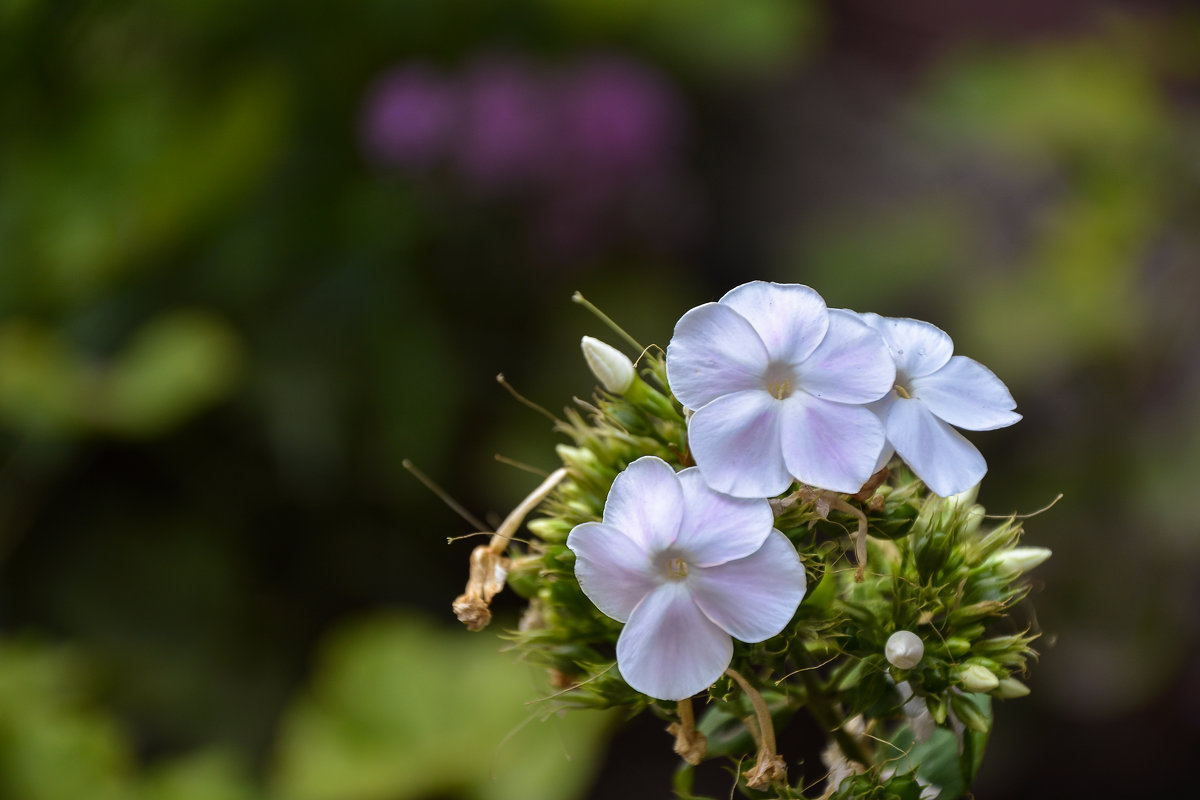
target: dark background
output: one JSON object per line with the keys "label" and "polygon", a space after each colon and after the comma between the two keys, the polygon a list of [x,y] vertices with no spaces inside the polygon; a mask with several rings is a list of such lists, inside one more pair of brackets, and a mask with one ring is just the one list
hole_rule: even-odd
{"label": "dark background", "polygon": [[[492,637],[459,630],[447,607],[465,580],[470,529],[401,467],[406,456],[492,525],[538,481],[492,457],[497,453],[545,470],[556,464],[549,422],[512,400],[492,379],[499,370],[528,397],[554,411],[592,390],[578,337],[615,338],[569,297],[578,289],[641,340],[665,346],[681,312],[752,278],[810,284],[833,305],[932,320],[1006,381],[1026,418],[1014,428],[973,436],[991,465],[979,498],[995,514],[1057,506],[1028,522],[1025,543],[1054,549],[1031,595],[1043,633],[1027,699],[1002,703],[976,794],[988,798],[1176,794],[1200,733],[1200,540],[1200,324],[1200,15],[1191,3],[713,0],[587,0],[290,2],[6,0],[0,9],[0,798],[399,800],[409,798],[665,797],[675,762],[658,722],[585,713],[525,725],[546,685]],[[502,623],[513,624],[520,606],[509,596],[497,605]]]}

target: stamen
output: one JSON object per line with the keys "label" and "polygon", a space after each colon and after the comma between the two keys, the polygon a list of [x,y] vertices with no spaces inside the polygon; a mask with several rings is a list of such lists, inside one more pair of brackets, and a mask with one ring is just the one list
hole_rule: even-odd
{"label": "stamen", "polygon": [[912,399],[911,395],[905,387],[899,384],[894,385],[894,389],[901,398],[906,399]]}
{"label": "stamen", "polygon": [[674,579],[681,579],[686,577],[689,571],[687,562],[682,558],[677,557],[670,559],[667,563],[667,576]]}
{"label": "stamen", "polygon": [[790,396],[792,392],[791,383],[787,380],[781,381],[773,381],[768,384],[768,392],[775,398],[781,400]]}

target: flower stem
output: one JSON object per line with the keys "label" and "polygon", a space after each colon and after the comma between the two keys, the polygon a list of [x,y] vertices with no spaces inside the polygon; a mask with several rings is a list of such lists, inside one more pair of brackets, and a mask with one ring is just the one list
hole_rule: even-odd
{"label": "flower stem", "polygon": [[643,346],[609,317],[584,297],[580,292],[576,291],[572,296],[572,301],[583,306],[588,310],[595,315],[628,343],[641,353],[646,349]]}

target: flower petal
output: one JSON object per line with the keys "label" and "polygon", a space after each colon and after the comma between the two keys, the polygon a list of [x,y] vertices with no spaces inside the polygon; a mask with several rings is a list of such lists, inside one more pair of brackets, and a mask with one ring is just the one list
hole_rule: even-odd
{"label": "flower petal", "polygon": [[884,428],[878,417],[866,406],[835,403],[798,393],[785,400],[785,408],[781,416],[782,449],[786,464],[792,474],[801,481],[815,487],[834,491],[852,493],[857,492],[871,475],[885,443]]}
{"label": "flower petal", "polygon": [[649,554],[661,551],[674,543],[683,517],[683,495],[673,469],[658,457],[644,456],[634,461],[615,478],[605,504],[603,519],[604,523],[616,528],[640,545]]}
{"label": "flower petal", "polygon": [[662,580],[653,570],[650,558],[641,544],[613,526],[601,523],[591,522],[578,525],[568,534],[567,547],[575,553],[575,575],[585,595],[606,615],[625,623],[635,608]]}
{"label": "flower petal", "polygon": [[748,389],[761,387],[769,359],[764,344],[749,322],[731,308],[717,303],[709,303],[691,309],[678,321],[667,349],[666,366],[668,380],[671,390],[684,406],[691,409],[698,409],[720,396]]}
{"label": "flower petal", "polygon": [[814,351],[825,335],[828,325],[826,303],[815,290],[801,284],[783,284],[755,281],[734,288],[720,299],[720,304],[736,311],[750,323],[761,338],[772,361],[794,364],[804,360]]}
{"label": "flower petal", "polygon": [[962,356],[954,356],[942,368],[931,374],[911,382],[913,397],[921,400],[933,414],[952,425],[969,430],[991,430],[1008,426],[1021,419],[1021,415],[1014,412],[1016,404],[1005,384],[990,370],[975,360]]}
{"label": "flower petal", "polygon": [[737,392],[717,399],[694,412],[688,426],[688,437],[691,453],[709,486],[718,491],[738,497],[762,498],[775,496],[787,488],[793,480],[785,465],[780,443],[779,419],[782,403],[761,390]]}
{"label": "flower petal", "polygon": [[781,632],[793,617],[806,589],[806,573],[794,546],[780,531],[773,530],[759,550],[750,556],[713,567],[697,569],[688,576],[687,583],[695,603],[707,617],[738,640],[751,643],[762,641]]}
{"label": "flower petal", "polygon": [[829,311],[829,329],[817,349],[802,363],[796,365],[798,387],[819,398],[842,403],[867,403],[883,397],[894,385],[896,373],[894,361],[881,336],[854,313],[840,309],[834,309]]}
{"label": "flower petal", "polygon": [[715,491],[709,487],[698,468],[688,468],[677,474],[684,495],[684,515],[676,545],[686,552],[689,563],[704,567],[746,557],[757,551],[773,528],[774,515],[766,499],[741,499]]}
{"label": "flower petal", "polygon": [[871,313],[861,313],[859,317],[881,334],[894,359],[898,375],[897,380],[904,381],[930,374],[944,366],[953,354],[953,344],[950,336],[935,325],[924,321],[907,318],[890,318]]}
{"label": "flower petal", "polygon": [[935,493],[943,497],[948,497],[975,486],[986,473],[986,462],[977,449],[949,425],[936,417],[920,399],[899,399],[891,407],[887,421],[887,437],[898,453],[922,481]]}
{"label": "flower petal", "polygon": [[681,700],[705,689],[718,679],[730,663],[733,647],[730,636],[705,616],[692,600],[684,581],[669,581],[656,589],[635,609],[617,642],[617,661],[622,677],[635,690],[660,700]]}

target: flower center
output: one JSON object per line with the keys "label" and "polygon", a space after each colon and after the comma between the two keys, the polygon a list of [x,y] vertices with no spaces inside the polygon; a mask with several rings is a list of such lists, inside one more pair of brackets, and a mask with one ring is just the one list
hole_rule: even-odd
{"label": "flower center", "polygon": [[686,560],[680,557],[673,557],[667,560],[665,567],[665,573],[667,578],[678,580],[685,578],[689,570],[688,565]]}
{"label": "flower center", "polygon": [[794,371],[790,365],[778,362],[772,362],[766,369],[763,379],[764,387],[771,396],[779,400],[789,397],[792,393],[796,377]]}
{"label": "flower center", "polygon": [[911,399],[911,395],[909,391],[906,386],[899,384],[894,385],[894,389],[900,398],[907,399]]}

